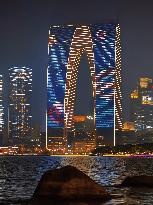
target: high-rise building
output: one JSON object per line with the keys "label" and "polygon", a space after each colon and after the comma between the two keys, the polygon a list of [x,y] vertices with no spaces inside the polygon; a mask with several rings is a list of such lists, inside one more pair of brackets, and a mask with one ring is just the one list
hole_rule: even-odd
{"label": "high-rise building", "polygon": [[130,120],[134,122],[135,128],[138,131],[143,131],[153,129],[153,84],[152,79],[148,78],[140,78],[139,83],[136,90],[133,91],[131,95],[131,118]]}
{"label": "high-rise building", "polygon": [[[133,90],[130,96],[130,121],[133,122],[137,121],[136,120],[136,111],[140,109],[140,100],[138,90],[138,86],[137,89]],[[134,122],[134,125],[135,127],[135,123]]]}
{"label": "high-rise building", "polygon": [[30,140],[31,136],[32,120],[31,106],[32,94],[32,69],[28,67],[13,67],[9,69],[10,84],[9,95],[9,143],[16,144],[28,144]]}
{"label": "high-rise building", "polygon": [[3,99],[3,78],[1,74],[0,76],[0,143],[2,146],[3,142],[3,138],[4,124],[4,114]]}
{"label": "high-rise building", "polygon": [[80,59],[83,54],[87,55],[92,80],[93,96],[94,105],[93,108],[94,134],[96,140],[96,135],[103,135],[106,140],[110,137],[110,139],[115,145],[115,129],[121,129],[122,125],[121,116],[122,112],[121,103],[121,60],[120,29],[119,25],[113,24],[98,24],[94,25],[83,25],[79,26],[75,25],[61,26],[52,26],[49,31],[48,54],[49,58],[48,69],[48,81],[47,85],[48,93],[47,122],[47,144],[49,149],[50,144],[57,133],[63,136],[61,141],[65,142],[65,146],[67,146],[67,138],[70,133],[71,136],[75,129],[74,114],[74,108],[76,92],[77,76]]}

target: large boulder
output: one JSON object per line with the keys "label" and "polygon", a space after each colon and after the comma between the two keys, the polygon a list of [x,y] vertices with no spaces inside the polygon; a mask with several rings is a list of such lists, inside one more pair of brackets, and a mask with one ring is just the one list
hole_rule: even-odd
{"label": "large boulder", "polygon": [[130,176],[126,177],[122,183],[121,182],[121,186],[125,186],[138,187],[153,187],[153,176],[148,176],[142,175],[140,176]]}
{"label": "large boulder", "polygon": [[94,201],[94,202],[98,201],[102,202],[107,200],[111,198],[110,196],[103,187],[98,184],[91,179],[85,174],[74,167],[70,166],[67,166],[62,168],[48,171],[43,175],[35,191],[33,196],[33,200],[37,199],[37,200],[41,201],[43,199],[48,201],[49,199],[54,200],[75,201]]}

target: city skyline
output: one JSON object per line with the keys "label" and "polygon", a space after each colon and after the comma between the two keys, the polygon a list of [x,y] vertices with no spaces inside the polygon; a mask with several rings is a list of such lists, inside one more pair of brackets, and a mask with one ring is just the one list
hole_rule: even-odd
{"label": "city skyline", "polygon": [[74,204],[79,205],[84,204],[88,205],[113,204],[152,204],[153,186],[153,79],[153,0],[96,0],[92,1],[88,0],[0,0],[0,143],[0,204],[59,205]]}
{"label": "city skyline", "polygon": [[[44,2],[40,1],[22,1],[22,5],[16,0],[12,4],[11,1],[2,1],[1,6],[1,24],[3,28],[0,34],[1,47],[0,48],[0,53],[3,58],[1,59],[0,72],[4,77],[4,98],[5,104],[8,99],[7,95],[8,79],[8,68],[11,66],[29,66],[33,68],[33,88],[34,92],[33,97],[33,114],[34,118],[32,122],[41,124],[42,129],[45,130],[45,116],[44,114],[45,110],[46,94],[41,85],[46,85],[47,81],[46,76],[46,70],[48,61],[47,56],[48,29],[51,24],[65,24],[70,22],[77,23],[95,23],[116,22],[120,22],[121,32],[122,54],[122,69],[123,83],[122,90],[124,90],[123,97],[124,119],[129,119],[128,109],[129,111],[129,96],[135,85],[135,82],[139,77],[144,76],[152,77],[151,67],[153,67],[152,56],[153,45],[152,44],[152,30],[150,24],[152,21],[153,17],[151,9],[152,5],[151,1],[146,4],[136,1],[132,5],[132,10],[131,7],[131,3],[127,1],[122,2],[120,1],[96,1],[94,4],[88,1],[88,9],[85,11],[86,3],[79,1],[74,9],[73,4],[69,2],[69,6],[65,6],[64,3],[59,3],[57,7],[55,2],[47,1]],[[79,18],[77,14],[77,9],[81,4]],[[64,15],[63,19],[60,18],[60,15],[56,15],[58,12]],[[127,13],[130,9],[130,15]],[[89,13],[93,13],[92,17]],[[146,34],[145,30],[149,30]],[[140,50],[142,46],[144,50]],[[141,15],[143,11],[143,16]]]}

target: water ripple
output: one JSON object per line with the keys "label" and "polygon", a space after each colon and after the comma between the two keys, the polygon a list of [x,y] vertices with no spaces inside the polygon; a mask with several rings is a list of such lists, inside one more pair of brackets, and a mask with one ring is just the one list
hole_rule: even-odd
{"label": "water ripple", "polygon": [[113,199],[104,205],[153,205],[153,189],[139,188],[135,189],[131,188],[120,188],[116,189],[114,185],[120,184],[123,179],[127,176],[132,175],[153,175],[153,158],[132,158],[98,157],[69,157],[29,156],[25,156],[17,157],[19,156],[6,157],[8,156],[2,157],[1,155],[0,160],[0,204],[15,205],[22,205],[21,200],[26,200],[30,199],[43,173],[48,170],[62,167],[67,165],[71,165],[76,167],[82,171],[89,176],[98,183],[106,186],[109,192],[113,194]]}

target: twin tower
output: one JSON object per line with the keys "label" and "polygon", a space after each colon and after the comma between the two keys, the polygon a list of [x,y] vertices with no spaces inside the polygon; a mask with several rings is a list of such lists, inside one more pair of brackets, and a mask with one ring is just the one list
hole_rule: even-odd
{"label": "twin tower", "polygon": [[[52,26],[49,31],[48,54],[48,69],[47,76],[48,80],[47,85],[48,96],[47,115],[47,147],[50,148],[60,139],[66,143],[69,133],[73,133],[75,129],[74,122],[74,108],[76,92],[77,77],[81,57],[84,53],[87,57],[92,81],[93,103],[94,101],[93,112],[94,114],[93,119],[95,136],[102,135],[107,138],[111,135],[115,135],[115,129],[121,129],[122,125],[121,116],[122,112],[121,103],[121,92],[120,88],[121,84],[121,56],[120,33],[120,29],[119,25],[113,24],[96,24],[94,25],[78,25],[56,26]],[[115,140],[114,136],[112,140]]]}

